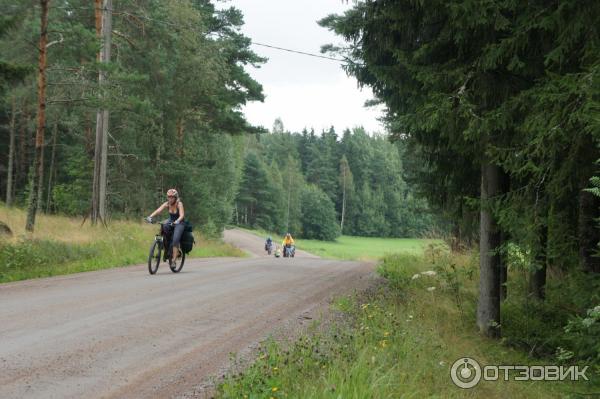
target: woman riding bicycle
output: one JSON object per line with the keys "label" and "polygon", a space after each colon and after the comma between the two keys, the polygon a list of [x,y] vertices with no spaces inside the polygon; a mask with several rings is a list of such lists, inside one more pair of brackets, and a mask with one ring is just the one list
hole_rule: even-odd
{"label": "woman riding bicycle", "polygon": [[164,228],[172,229],[173,233],[171,242],[172,250],[172,258],[168,261],[171,263],[178,259],[180,247],[180,241],[185,227],[183,222],[185,214],[183,204],[179,198],[178,193],[175,189],[169,189],[167,192],[167,201],[154,211],[147,219],[151,222],[153,217],[161,213],[166,209],[168,209],[169,215],[169,219],[165,221],[165,223],[170,222],[171,226],[168,224],[164,224]]}

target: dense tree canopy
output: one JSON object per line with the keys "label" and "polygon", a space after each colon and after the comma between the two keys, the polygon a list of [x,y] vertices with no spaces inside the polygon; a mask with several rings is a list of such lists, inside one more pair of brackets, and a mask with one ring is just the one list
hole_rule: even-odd
{"label": "dense tree canopy", "polygon": [[[108,146],[108,207],[111,215],[141,216],[160,202],[167,188],[176,187],[181,193],[191,218],[221,228],[229,221],[243,163],[241,134],[260,131],[246,122],[240,109],[244,103],[263,99],[261,86],[249,76],[245,69],[247,65],[259,65],[264,61],[249,49],[250,41],[238,31],[243,21],[241,13],[233,8],[218,11],[209,0],[187,1],[114,2],[113,18],[112,59],[107,65],[96,62],[100,39],[96,33],[94,2],[53,0],[49,12],[49,41],[54,44],[48,48],[47,130],[43,161],[46,171],[42,186],[42,209],[84,216],[90,211],[96,110],[100,106],[110,111]],[[39,32],[39,8],[31,3],[0,1],[3,17],[12,23],[2,25],[0,48],[2,59],[23,67],[30,72],[21,84],[12,86],[3,93],[0,111],[3,133],[0,138],[1,164],[8,164],[9,136],[15,136],[14,167],[11,199],[22,205],[27,194],[28,175],[33,156],[32,129],[37,111],[35,97],[37,53],[30,43],[36,43]],[[98,70],[106,70],[108,85],[98,86]],[[7,173],[4,168],[0,181],[5,193]],[[2,71],[8,71],[7,63],[2,61]]]}
{"label": "dense tree canopy", "polygon": [[[282,232],[290,232],[304,236],[332,239],[341,233],[349,235],[397,237],[412,237],[422,235],[443,227],[441,219],[433,215],[426,203],[403,178],[402,151],[400,144],[390,144],[386,136],[379,134],[370,135],[362,128],[346,130],[340,138],[332,127],[318,135],[313,132],[291,133],[284,130],[282,122],[278,121],[275,125],[272,133],[259,136],[247,143],[251,165],[261,165],[260,169],[269,169],[262,174],[271,178],[265,180],[256,175],[251,178],[244,177],[236,201],[237,223]],[[333,215],[337,229],[332,229],[329,215]],[[310,224],[320,220],[322,224],[318,229]],[[246,162],[246,173],[255,169]],[[325,194],[328,201],[324,201],[321,194]],[[257,153],[262,162],[256,159]]]}
{"label": "dense tree canopy", "polygon": [[[599,234],[596,220],[600,213],[599,202],[587,189],[596,171],[600,140],[599,82],[600,78],[600,3],[592,1],[521,2],[464,0],[415,2],[411,1],[359,0],[345,15],[331,15],[320,22],[347,40],[348,47],[326,46],[324,50],[344,54],[349,60],[347,71],[363,85],[370,86],[379,100],[387,106],[387,122],[394,140],[402,143],[411,153],[404,159],[412,165],[410,182],[415,180],[432,205],[454,216],[456,236],[470,235],[480,241],[480,290],[478,321],[480,329],[488,335],[499,335],[500,304],[511,248],[519,248],[529,264],[529,296],[542,300],[545,295],[546,271],[548,267],[576,276],[580,270],[596,274],[586,282],[597,285],[600,264],[597,258]],[[585,306],[590,306],[599,300],[596,293],[586,297]],[[480,211],[479,224],[473,215]]]}
{"label": "dense tree canopy", "polygon": [[[208,0],[134,2],[126,0],[112,3],[112,59],[104,64],[97,59],[101,43],[98,2],[52,0],[49,10],[47,89],[46,135],[41,158],[44,171],[39,178],[40,210],[84,217],[90,214],[95,167],[97,111],[105,108],[110,114],[108,133],[107,201],[108,217],[141,217],[162,202],[165,191],[172,186],[178,189],[186,206],[188,217],[211,232],[220,232],[229,221],[253,227],[329,239],[335,238],[339,233],[372,236],[416,236],[430,230],[435,223],[426,204],[404,180],[400,145],[391,145],[383,135],[368,135],[363,129],[346,130],[340,138],[333,128],[317,134],[312,129],[297,133],[286,132],[282,121],[277,119],[270,135],[246,122],[240,108],[249,101],[262,101],[262,87],[248,75],[245,66],[258,66],[265,61],[250,50],[250,39],[239,33],[244,19],[236,8],[219,10]],[[2,75],[7,84],[0,105],[1,126],[8,133],[0,138],[0,165],[9,165],[0,176],[0,190],[8,196],[7,202],[24,205],[30,196],[31,166],[34,162],[33,130],[36,113],[37,52],[30,46],[40,36],[40,6],[0,0],[0,6],[7,11],[0,38],[3,65],[21,73],[21,84],[15,75]],[[99,71],[106,73],[106,84],[98,84]]]}

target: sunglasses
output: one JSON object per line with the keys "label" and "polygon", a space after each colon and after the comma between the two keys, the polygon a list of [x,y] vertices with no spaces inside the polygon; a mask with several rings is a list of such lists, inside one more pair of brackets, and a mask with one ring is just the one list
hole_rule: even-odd
{"label": "sunglasses", "polygon": [[168,198],[177,198],[174,196],[170,195],[168,196],[166,197]]}

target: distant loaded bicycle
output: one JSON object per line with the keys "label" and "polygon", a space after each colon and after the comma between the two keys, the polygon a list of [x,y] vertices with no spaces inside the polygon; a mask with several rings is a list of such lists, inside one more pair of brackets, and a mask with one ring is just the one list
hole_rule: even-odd
{"label": "distant loaded bicycle", "polygon": [[[180,272],[185,262],[186,254],[191,251],[194,241],[191,225],[187,224],[181,242],[181,249],[176,260],[172,260],[172,247],[171,242],[173,235],[173,223],[169,221],[165,222],[161,222],[159,234],[156,235],[153,243],[150,248],[148,263],[148,270],[151,275],[157,272],[161,259],[169,264],[170,269],[174,273]],[[154,221],[145,220],[148,222],[154,224]]]}

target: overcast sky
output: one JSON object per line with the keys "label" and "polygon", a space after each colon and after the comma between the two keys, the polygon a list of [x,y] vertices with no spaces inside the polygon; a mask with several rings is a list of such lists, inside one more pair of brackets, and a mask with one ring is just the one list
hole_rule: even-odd
{"label": "overcast sky", "polygon": [[[363,103],[373,97],[369,88],[359,90],[355,79],[347,76],[337,62],[290,53],[253,45],[254,52],[269,59],[260,69],[248,68],[251,75],[263,85],[266,98],[264,103],[251,103],[244,108],[248,120],[253,124],[271,128],[276,117],[281,117],[286,130],[299,131],[305,127],[314,127],[317,132],[334,125],[338,134],[346,127],[364,126],[368,131],[384,131],[377,119],[381,114],[381,109],[365,108]],[[219,7],[235,6],[243,12],[245,23],[242,32],[256,42],[319,54],[321,45],[329,43],[340,43],[340,39],[325,29],[317,25],[316,21],[332,13],[340,13],[352,6],[352,1],[332,0],[231,0],[223,3],[217,3]]]}

